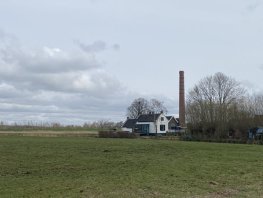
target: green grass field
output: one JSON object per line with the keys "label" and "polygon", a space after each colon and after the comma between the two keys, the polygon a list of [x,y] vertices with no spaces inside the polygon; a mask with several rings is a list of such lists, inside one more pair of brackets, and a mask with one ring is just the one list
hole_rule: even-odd
{"label": "green grass field", "polygon": [[110,139],[71,137],[34,137],[0,136],[0,197],[115,197],[242,197],[263,197],[263,146],[188,142],[147,139]]}

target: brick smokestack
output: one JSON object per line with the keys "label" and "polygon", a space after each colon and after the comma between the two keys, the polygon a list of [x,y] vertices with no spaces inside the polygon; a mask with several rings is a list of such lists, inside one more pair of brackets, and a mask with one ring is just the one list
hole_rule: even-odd
{"label": "brick smokestack", "polygon": [[179,122],[181,127],[185,127],[185,96],[184,79],[184,71],[179,71]]}

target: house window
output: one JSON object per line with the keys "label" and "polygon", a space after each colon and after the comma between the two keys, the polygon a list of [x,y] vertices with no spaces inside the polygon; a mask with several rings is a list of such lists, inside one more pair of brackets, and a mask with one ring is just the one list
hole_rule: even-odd
{"label": "house window", "polygon": [[165,125],[160,125],[160,131],[165,131]]}
{"label": "house window", "polygon": [[161,117],[161,121],[164,121],[164,117]]}
{"label": "house window", "polygon": [[142,132],[145,133],[149,133],[149,124],[146,124],[142,125]]}
{"label": "house window", "polygon": [[135,131],[142,134],[148,134],[149,132],[149,124],[138,124],[140,125],[136,125],[136,130]]}

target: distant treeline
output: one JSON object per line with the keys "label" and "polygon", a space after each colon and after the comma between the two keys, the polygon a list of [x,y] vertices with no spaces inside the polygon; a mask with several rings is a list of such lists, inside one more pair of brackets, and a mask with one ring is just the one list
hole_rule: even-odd
{"label": "distant treeline", "polygon": [[193,139],[207,139],[212,140],[217,139],[227,139],[230,137],[236,139],[241,139],[246,140],[248,137],[248,130],[256,127],[263,126],[263,93],[251,94],[238,82],[236,80],[221,73],[217,73],[211,76],[208,76],[202,79],[191,89],[187,95],[186,103],[186,107],[187,129]]}
{"label": "distant treeline", "polygon": [[87,122],[82,125],[64,125],[58,122],[49,123],[47,122],[43,123],[41,122],[37,122],[29,121],[25,123],[20,123],[6,124],[2,121],[1,123],[0,121],[0,131],[30,131],[41,130],[62,131],[87,131],[116,130],[120,129],[122,125],[122,122],[114,122],[106,120],[98,120],[100,121],[96,121],[88,123]]}

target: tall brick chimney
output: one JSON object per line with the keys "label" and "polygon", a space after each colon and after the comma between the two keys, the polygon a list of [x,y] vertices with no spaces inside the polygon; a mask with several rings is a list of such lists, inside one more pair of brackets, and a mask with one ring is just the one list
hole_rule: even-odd
{"label": "tall brick chimney", "polygon": [[184,71],[179,71],[179,122],[181,127],[185,127],[185,97],[184,80]]}

